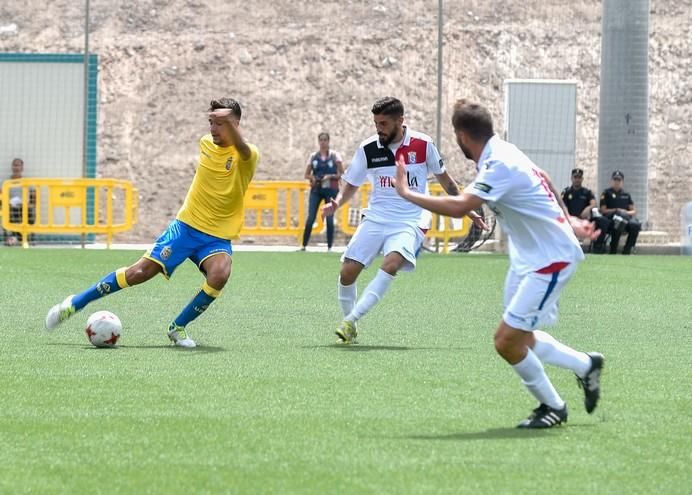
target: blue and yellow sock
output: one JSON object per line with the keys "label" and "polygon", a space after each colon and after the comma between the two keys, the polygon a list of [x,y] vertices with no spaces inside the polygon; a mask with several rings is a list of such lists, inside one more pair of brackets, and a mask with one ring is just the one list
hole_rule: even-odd
{"label": "blue and yellow sock", "polygon": [[129,287],[126,280],[125,274],[126,268],[122,268],[110,273],[88,289],[75,296],[71,301],[77,311],[79,311],[92,301],[116,292],[123,288]]}
{"label": "blue and yellow sock", "polygon": [[221,291],[213,288],[205,281],[202,288],[190,302],[181,312],[174,321],[175,325],[184,327],[185,326],[203,313],[214,300],[219,296]]}

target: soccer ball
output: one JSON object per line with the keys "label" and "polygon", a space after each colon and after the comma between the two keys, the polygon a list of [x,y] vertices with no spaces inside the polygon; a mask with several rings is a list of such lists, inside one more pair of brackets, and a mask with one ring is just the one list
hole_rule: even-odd
{"label": "soccer ball", "polygon": [[88,319],[85,332],[91,344],[97,347],[114,347],[121,335],[122,329],[122,324],[118,317],[114,314],[108,311],[99,311],[92,314]]}

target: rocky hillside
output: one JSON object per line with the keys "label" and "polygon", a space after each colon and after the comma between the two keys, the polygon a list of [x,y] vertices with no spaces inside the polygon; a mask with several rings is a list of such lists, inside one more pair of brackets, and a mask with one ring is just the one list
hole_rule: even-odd
{"label": "rocky hillside", "polygon": [[[212,96],[235,96],[244,106],[243,126],[247,138],[259,146],[262,156],[257,179],[297,179],[302,176],[305,159],[316,144],[316,133],[329,129],[333,146],[348,158],[361,139],[372,133],[370,107],[375,98],[392,93],[404,101],[411,126],[435,135],[437,1],[410,0],[405,4],[392,0],[256,0],[252,2],[237,0],[91,0],[90,49],[100,56],[99,174],[133,180],[142,194],[139,226],[118,240],[148,242],[161,231],[180,205],[195,167],[197,137],[206,131],[206,107]],[[507,78],[550,78],[579,80],[578,161],[586,170],[586,183],[596,185],[601,6],[598,0],[510,0],[503,2],[447,0],[444,13],[444,109],[441,148],[454,175],[467,182],[471,177],[470,168],[456,148],[448,126],[450,106],[457,97],[466,96],[488,103],[501,125],[502,83]],[[650,83],[650,228],[678,234],[681,204],[692,199],[692,93],[692,0],[651,0]],[[79,52],[83,47],[83,2],[4,0],[0,6],[0,51]]]}

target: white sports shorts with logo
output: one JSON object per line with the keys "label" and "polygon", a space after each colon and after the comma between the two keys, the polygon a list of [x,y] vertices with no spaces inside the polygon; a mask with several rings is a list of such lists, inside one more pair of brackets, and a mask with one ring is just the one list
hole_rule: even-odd
{"label": "white sports shorts with logo", "polygon": [[416,264],[416,256],[424,240],[424,235],[420,228],[400,223],[382,224],[371,221],[365,218],[358,227],[341,258],[342,263],[346,258],[354,260],[368,267],[381,251],[385,256],[392,252],[398,252],[406,261],[400,270],[404,271],[414,271]]}
{"label": "white sports shorts with logo", "polygon": [[536,330],[540,326],[550,326],[557,323],[558,315],[558,305],[560,294],[576,270],[578,263],[572,262],[561,270],[551,273],[543,273],[533,272],[520,276],[510,268],[505,281],[504,305],[505,309],[503,319],[505,323],[514,328],[526,331]]}

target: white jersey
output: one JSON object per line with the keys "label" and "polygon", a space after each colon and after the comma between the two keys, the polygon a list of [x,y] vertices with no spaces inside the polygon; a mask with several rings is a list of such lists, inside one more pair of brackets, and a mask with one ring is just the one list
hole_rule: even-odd
{"label": "white jersey", "polygon": [[563,211],[534,163],[514,145],[493,136],[486,145],[478,162],[478,174],[474,181],[466,188],[466,192],[477,196],[485,200],[496,215],[497,219],[509,238],[509,253],[512,267],[519,275],[540,270],[558,262],[577,262],[584,259],[583,251]]}
{"label": "white jersey", "polygon": [[427,176],[431,173],[438,175],[445,172],[444,164],[436,147],[429,136],[409,129],[404,126],[404,139],[396,149],[382,146],[376,134],[361,143],[343,177],[349,184],[359,187],[368,179],[372,186],[368,206],[363,215],[371,221],[385,224],[394,222],[429,228],[432,218],[429,212],[414,204],[405,200],[398,195],[392,181],[396,174],[396,161],[402,156],[406,164],[408,184],[412,190],[428,194]]}

